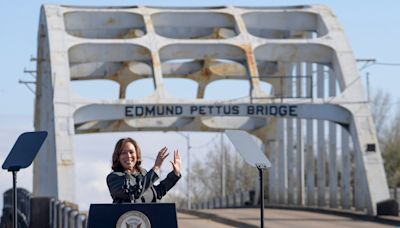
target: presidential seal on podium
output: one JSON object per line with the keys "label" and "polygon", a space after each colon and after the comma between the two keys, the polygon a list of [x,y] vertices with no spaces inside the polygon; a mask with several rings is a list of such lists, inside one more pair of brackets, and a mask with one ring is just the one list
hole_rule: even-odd
{"label": "presidential seal on podium", "polygon": [[117,222],[116,227],[117,228],[151,228],[150,220],[149,219],[146,215],[139,211],[128,211],[120,216]]}

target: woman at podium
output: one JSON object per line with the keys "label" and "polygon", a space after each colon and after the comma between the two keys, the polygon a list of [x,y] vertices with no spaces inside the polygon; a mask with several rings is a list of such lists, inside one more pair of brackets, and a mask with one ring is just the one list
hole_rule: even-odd
{"label": "woman at podium", "polygon": [[107,177],[107,184],[114,203],[145,203],[156,202],[162,198],[177,182],[181,176],[181,160],[178,150],[174,150],[174,158],[171,162],[172,166],[172,171],[168,174],[166,178],[157,185],[153,185],[159,178],[158,173],[164,161],[168,155],[167,148],[165,147],[160,150],[155,160],[154,165],[149,171],[147,171],[141,167],[141,151],[137,142],[133,138],[121,138],[116,144],[112,157],[112,171]]}

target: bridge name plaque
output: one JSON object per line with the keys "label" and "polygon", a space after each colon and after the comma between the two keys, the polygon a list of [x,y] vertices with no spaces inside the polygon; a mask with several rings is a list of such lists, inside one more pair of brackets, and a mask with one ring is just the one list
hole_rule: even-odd
{"label": "bridge name plaque", "polygon": [[270,104],[266,105],[250,104],[233,104],[229,105],[225,104],[195,104],[181,105],[169,104],[155,105],[142,104],[138,105],[125,105],[125,117],[129,118],[136,117],[145,117],[168,116],[269,116],[292,117],[297,117],[297,105],[282,105]]}

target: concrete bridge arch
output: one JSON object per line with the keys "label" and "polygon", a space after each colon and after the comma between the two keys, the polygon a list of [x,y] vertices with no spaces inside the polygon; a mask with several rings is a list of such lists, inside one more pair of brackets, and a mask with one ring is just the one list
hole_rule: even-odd
{"label": "concrete bridge arch", "polygon": [[[35,129],[49,131],[49,137],[34,163],[34,194],[38,196],[49,196],[75,202],[75,187],[68,180],[75,177],[72,135],[78,134],[102,132],[175,130],[194,131],[220,131],[227,128],[247,130],[261,139],[273,164],[269,174],[269,197],[272,203],[341,208],[355,207],[359,210],[367,210],[369,214],[377,214],[376,203],[389,198],[389,193],[373,122],[360,79],[357,72],[355,60],[338,20],[327,7],[318,5],[311,6],[260,8],[243,7],[193,8],[127,7],[82,7],[54,5],[44,5],[41,12],[38,40],[38,72],[35,111]],[[208,84],[218,80],[246,80],[249,84],[248,96],[233,100],[204,100],[204,94]],[[71,88],[71,83],[84,80],[109,80],[119,83],[119,92],[115,99],[90,99],[79,96]],[[165,87],[164,78],[187,78],[197,82],[197,99],[183,99],[172,96]],[[155,90],[150,96],[140,99],[132,99],[126,96],[126,89],[131,83],[144,78],[152,78]],[[260,85],[264,82],[269,83],[272,89],[266,92]]]}

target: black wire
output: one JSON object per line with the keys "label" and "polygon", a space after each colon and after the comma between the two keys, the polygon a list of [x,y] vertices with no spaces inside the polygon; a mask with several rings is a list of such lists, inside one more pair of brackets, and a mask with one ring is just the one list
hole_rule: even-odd
{"label": "black wire", "polygon": [[392,63],[378,62],[373,63],[376,65],[380,65],[393,66],[400,66],[400,63]]}

